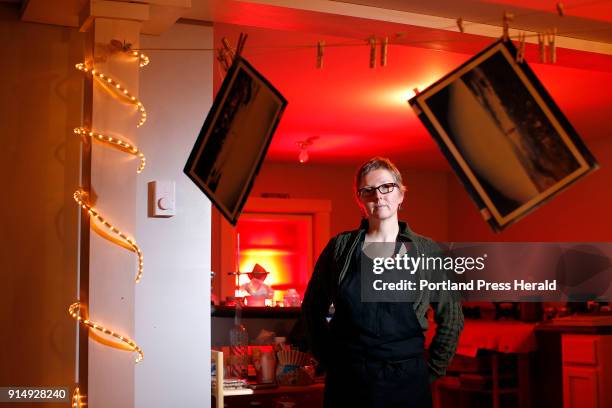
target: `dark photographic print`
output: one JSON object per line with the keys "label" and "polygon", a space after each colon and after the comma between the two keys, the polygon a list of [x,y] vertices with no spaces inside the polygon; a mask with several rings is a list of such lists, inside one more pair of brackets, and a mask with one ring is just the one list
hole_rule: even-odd
{"label": "dark photographic print", "polygon": [[410,104],[431,133],[486,219],[495,231],[499,231],[516,221],[563,189],[597,167],[596,161],[526,63],[515,63],[516,50],[510,42],[499,41],[410,100]]}
{"label": "dark photographic print", "polygon": [[243,58],[238,58],[228,72],[200,133],[185,167],[184,171],[209,198],[232,225],[236,224],[241,210],[249,194],[252,184],[271,141],[272,136],[287,103],[280,93],[275,89],[251,66]]}

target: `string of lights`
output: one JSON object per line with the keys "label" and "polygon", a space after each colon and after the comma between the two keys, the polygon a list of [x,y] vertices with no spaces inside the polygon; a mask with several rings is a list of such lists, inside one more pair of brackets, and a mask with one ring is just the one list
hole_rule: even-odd
{"label": "string of lights", "polygon": [[137,254],[138,258],[138,271],[135,280],[136,283],[140,282],[143,271],[143,255],[141,250],[134,240],[126,235],[103,217],[85,201],[84,196],[87,194],[81,190],[78,190],[72,195],[77,204],[84,209],[94,218],[98,221],[106,228],[121,239],[131,250]]}
{"label": "string of lights", "polygon": [[77,135],[89,136],[96,140],[110,145],[121,150],[129,153],[136,156],[140,159],[140,164],[137,170],[137,173],[141,173],[146,165],[146,159],[144,154],[135,146],[118,137],[113,137],[94,132],[84,127],[74,128],[73,132]]}
{"label": "string of lights", "polygon": [[[141,116],[137,126],[138,127],[142,126],[147,121],[147,113],[141,101],[133,95],[124,87],[114,79],[111,77],[102,73],[94,68],[90,68],[84,63],[77,63],[75,66],[77,70],[93,75],[93,77],[105,82],[105,83],[119,95],[127,99],[131,103],[137,106]],[[142,64],[143,59],[140,59],[140,63]]]}
{"label": "string of lights", "polygon": [[150,61],[148,56],[146,54],[138,52],[139,51],[134,50],[130,52],[132,53],[131,54],[139,59],[139,65],[141,68],[148,65]]}
{"label": "string of lights", "polygon": [[[73,194],[73,198],[80,207],[87,211],[89,215],[118,238],[116,243],[136,253],[138,258],[138,268],[135,280],[136,284],[140,281],[143,273],[143,254],[136,242],[108,221],[86,201],[87,193],[79,189]],[[118,95],[137,107],[140,113],[140,119],[136,127],[142,126],[147,121],[147,114],[142,102],[115,79],[84,63],[75,64],[77,70],[87,74],[91,74],[93,78],[97,78],[106,88],[111,89]],[[117,339],[131,350],[136,353],[135,362],[140,362],[144,357],[144,353],[134,340],[124,335],[120,334],[101,324],[90,320],[82,316],[83,305],[79,302],[74,302],[68,309],[70,316],[90,330],[94,330]],[[120,137],[115,137],[96,132],[85,127],[78,127],[73,130],[75,135],[91,138],[139,158],[140,162],[137,173],[141,173],[145,167],[146,163],[145,155],[133,144]],[[137,58],[140,68],[148,65],[150,61],[147,55],[136,50],[124,49],[125,54]],[[81,408],[84,404],[83,400],[85,396],[81,395],[78,382],[72,394],[72,408]]]}
{"label": "string of lights", "polygon": [[[81,316],[81,312],[82,306],[80,302],[76,302],[71,304],[68,310],[71,317],[86,326],[102,333],[113,337],[117,339],[128,346],[133,352],[137,353],[135,360],[136,363],[140,362],[144,358],[144,354],[141,348],[130,338],[113,331],[101,324],[90,320]],[[74,402],[74,394],[73,396],[73,404]]]}
{"label": "string of lights", "polygon": [[81,408],[83,407],[82,400],[83,398],[80,393],[80,388],[78,385],[74,390],[72,396],[72,408]]}

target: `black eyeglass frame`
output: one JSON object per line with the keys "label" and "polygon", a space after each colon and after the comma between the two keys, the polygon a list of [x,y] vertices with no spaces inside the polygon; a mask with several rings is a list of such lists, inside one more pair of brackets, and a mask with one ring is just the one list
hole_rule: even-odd
{"label": "black eyeglass frame", "polygon": [[[374,195],[377,189],[381,194],[389,194],[395,190],[393,189],[401,187],[397,183],[393,182],[388,183],[384,183],[378,186],[374,187],[363,187],[357,190],[358,197],[370,197]],[[381,188],[386,186],[390,186],[388,191],[382,191]]]}

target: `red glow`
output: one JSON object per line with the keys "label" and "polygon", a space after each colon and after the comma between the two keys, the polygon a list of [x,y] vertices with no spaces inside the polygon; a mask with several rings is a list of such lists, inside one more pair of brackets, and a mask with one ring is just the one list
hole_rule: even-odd
{"label": "red glow", "polygon": [[[241,251],[240,271],[251,271],[256,263],[262,266],[270,273],[264,282],[273,287],[283,283],[291,282],[291,278],[289,272],[293,265],[283,259],[291,252],[268,249],[250,249],[250,250]],[[243,274],[240,278],[240,284],[245,283],[250,279]]]}
{"label": "red glow", "polygon": [[[256,263],[264,267],[269,273],[265,281],[269,285],[276,291],[274,300],[282,300],[282,296],[285,290],[294,288],[303,296],[308,280],[312,265],[312,228],[310,216],[287,215],[264,215],[244,214],[240,219],[237,225],[237,231],[240,235],[240,271],[245,272],[251,271]],[[240,279],[240,285],[248,281],[248,276],[242,275]]]}
{"label": "red glow", "polygon": [[[452,44],[454,52],[394,44],[389,46],[387,67],[368,68],[368,46],[330,47],[325,49],[323,69],[316,69],[316,50],[313,46],[323,39],[329,44],[354,43],[359,40],[325,35],[218,24],[215,27],[215,43],[222,37],[235,41],[241,31],[248,32],[249,39],[243,55],[288,99],[289,103],[272,141],[266,160],[297,163],[299,149],[296,143],[314,135],[321,136],[308,150],[310,163],[354,163],[363,161],[375,154],[388,156],[401,165],[414,168],[448,169],[446,162],[432,138],[406,102],[415,87],[422,91],[434,81],[452,71],[494,40],[445,32],[439,35],[459,37],[441,44]],[[612,88],[612,56],[558,48],[557,65],[539,64],[537,44],[527,44],[526,59],[567,117],[586,140],[607,135],[608,116],[604,111],[610,108],[610,95]],[[439,32],[427,31],[428,38],[437,38]],[[266,48],[271,44],[277,44],[275,49]],[[289,65],[278,61],[291,61]],[[311,43],[313,48],[303,47]]]}

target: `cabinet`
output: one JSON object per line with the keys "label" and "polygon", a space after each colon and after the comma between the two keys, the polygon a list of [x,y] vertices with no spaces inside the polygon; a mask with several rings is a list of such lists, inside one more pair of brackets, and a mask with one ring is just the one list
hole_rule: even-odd
{"label": "cabinet", "polygon": [[599,408],[612,407],[612,335],[562,334],[563,402],[564,408]]}

